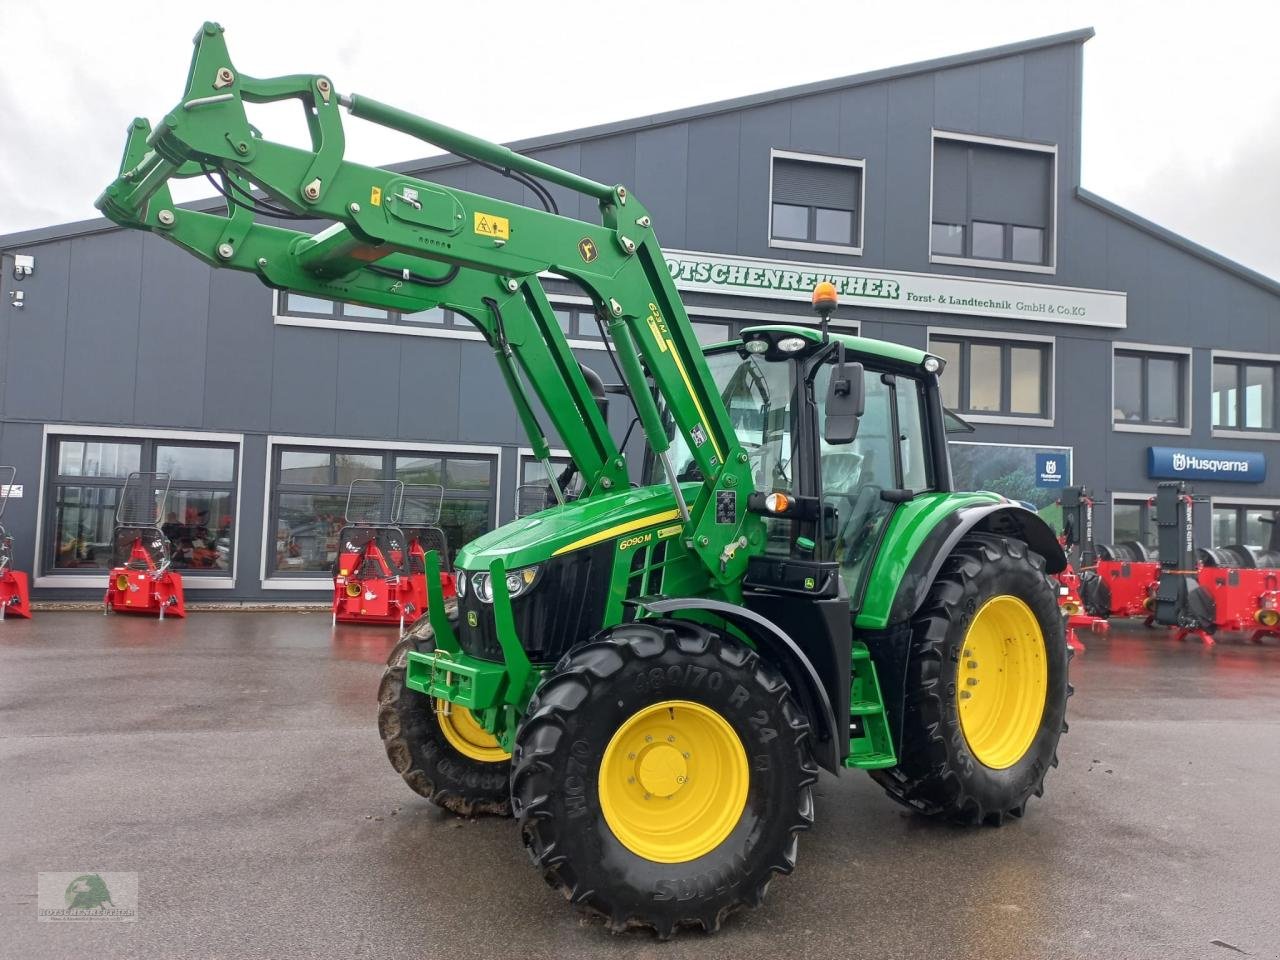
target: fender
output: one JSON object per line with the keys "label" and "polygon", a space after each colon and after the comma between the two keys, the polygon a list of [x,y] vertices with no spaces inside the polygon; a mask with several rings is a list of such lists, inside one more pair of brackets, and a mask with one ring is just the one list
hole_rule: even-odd
{"label": "fender", "polygon": [[798,704],[808,717],[814,733],[813,739],[815,760],[825,769],[838,775],[848,751],[847,736],[842,740],[843,727],[837,724],[830,698],[811,660],[788,634],[766,617],[743,606],[715,599],[692,597],[669,598],[641,597],[632,602],[649,613],[664,615],[682,611],[701,610],[724,620],[744,632],[779,670],[788,683]]}
{"label": "fender", "polygon": [[1046,559],[1046,573],[1055,574],[1066,568],[1067,560],[1054,532],[1045,521],[1035,513],[1017,504],[1004,502],[963,507],[947,515],[937,523],[911,559],[898,587],[888,618],[889,624],[902,622],[913,616],[921,607],[944,562],[959,542],[970,532],[982,532],[1019,539]]}

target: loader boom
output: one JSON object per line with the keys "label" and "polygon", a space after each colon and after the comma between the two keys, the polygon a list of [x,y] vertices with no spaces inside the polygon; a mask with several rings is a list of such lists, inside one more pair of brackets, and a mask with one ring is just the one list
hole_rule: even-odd
{"label": "loader boom", "polygon": [[[551,274],[573,281],[587,293],[602,320],[648,445],[666,465],[689,542],[718,584],[740,580],[759,519],[744,509],[753,477],[663,258],[648,211],[623,187],[602,184],[367,98],[339,94],[323,74],[258,79],[239,73],[230,60],[220,25],[207,22],[197,36],[184,98],[154,130],[141,118],[131,128],[119,176],[96,201],[99,209],[120,225],[149,230],[191,251],[212,265],[256,273],[268,287],[410,313],[442,306],[468,318],[492,347],[536,456],[546,460],[549,446],[528,391],[537,398],[583,476],[586,496],[627,485],[627,468],[548,301],[539,275]],[[602,223],[595,224],[344,160],[343,106],[354,116],[403,132],[520,179],[540,178],[597,200]],[[306,114],[312,142],[310,151],[264,139],[250,122],[244,105],[293,99]],[[694,503],[686,504],[665,455],[669,442],[650,383],[685,440],[704,481]],[[174,206],[169,180],[205,176],[220,178],[229,205],[226,216]],[[261,220],[310,217],[332,224],[314,235]]]}

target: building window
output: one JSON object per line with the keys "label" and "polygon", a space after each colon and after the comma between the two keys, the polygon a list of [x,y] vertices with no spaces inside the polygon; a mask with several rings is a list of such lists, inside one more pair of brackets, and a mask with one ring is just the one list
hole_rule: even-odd
{"label": "building window", "polygon": [[457,329],[474,330],[473,324],[465,317],[453,311],[438,307],[427,310],[408,314],[376,308],[300,295],[295,293],[282,291],[279,295],[279,313],[286,316],[359,322],[374,322],[443,329]]}
{"label": "building window", "polygon": [[451,564],[459,547],[494,527],[497,460],[493,455],[439,454],[399,451],[277,446],[273,450],[270,517],[273,535],[268,544],[268,577],[329,575],[337,556],[338,536],[344,523],[348,489],[354,479],[400,480],[406,484],[437,484],[445,488],[439,524],[447,536]]}
{"label": "building window", "polygon": [[1274,525],[1279,508],[1275,505],[1227,504],[1214,504],[1212,511],[1212,531],[1213,547],[1219,547],[1238,544],[1267,549],[1272,541]]}
{"label": "building window", "polygon": [[939,382],[944,406],[965,415],[1047,419],[1051,416],[1052,363],[1053,347],[1049,342],[1014,342],[938,334],[929,337],[929,351],[946,361],[946,367]]}
{"label": "building window", "polygon": [[1277,364],[1215,358],[1213,364],[1212,395],[1212,426],[1216,429],[1274,431],[1276,423],[1276,390]]}
{"label": "building window", "polygon": [[1139,542],[1153,552],[1157,549],[1157,533],[1153,514],[1154,508],[1149,500],[1127,500],[1118,497],[1112,504],[1112,543]]}
{"label": "building window", "polygon": [[1113,420],[1115,424],[1181,428],[1189,425],[1186,413],[1187,377],[1187,359],[1186,355],[1117,349],[1114,354]]}
{"label": "building window", "polygon": [[831,158],[773,150],[771,156],[770,245],[776,247],[829,250],[856,254],[861,253],[864,161],[845,158]]}
{"label": "building window", "polygon": [[170,486],[160,527],[169,540],[173,567],[187,575],[232,576],[239,448],[236,444],[183,442],[153,439],[106,439],[52,436],[49,462],[54,466],[47,484],[46,501],[49,505],[42,569],[45,573],[58,574],[111,567],[116,510],[127,476],[134,471],[153,471],[170,474]]}
{"label": "building window", "polygon": [[933,141],[933,203],[931,233],[931,256],[948,260],[982,260],[1039,267],[1052,266],[1052,238],[1056,151],[1049,147],[960,139],[938,134]]}

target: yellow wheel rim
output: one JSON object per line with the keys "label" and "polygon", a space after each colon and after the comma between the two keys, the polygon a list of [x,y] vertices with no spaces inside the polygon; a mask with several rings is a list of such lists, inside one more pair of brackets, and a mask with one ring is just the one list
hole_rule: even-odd
{"label": "yellow wheel rim", "polygon": [[1045,639],[1038,620],[1024,601],[1014,596],[1002,595],[987,600],[974,617],[966,633],[957,676],[960,725],[970,749],[978,761],[992,769],[1006,769],[1021,759],[1033,742],[1040,727],[1046,701],[1048,683]]}
{"label": "yellow wheel rim", "polygon": [[461,754],[471,759],[488,763],[496,763],[510,759],[510,754],[503,749],[495,736],[484,729],[468,708],[439,699],[436,702],[436,715],[439,726],[447,741]]}
{"label": "yellow wheel rim", "polygon": [[599,773],[599,794],[602,811],[611,831],[628,850],[649,861],[680,864],[697,858],[720,846],[738,823],[746,806],[750,777],[746,752],[738,735],[719,713],[701,704],[673,699],[637,711],[615,732],[604,752]]}

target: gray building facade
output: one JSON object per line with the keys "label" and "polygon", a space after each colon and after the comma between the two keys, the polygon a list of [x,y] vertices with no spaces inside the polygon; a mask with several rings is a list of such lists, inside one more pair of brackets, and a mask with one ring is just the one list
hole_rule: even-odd
{"label": "gray building facade", "polygon": [[[756,321],[811,321],[808,293],[816,279],[833,278],[842,292],[841,322],[868,336],[930,349],[946,359],[945,400],[976,428],[952,441],[958,477],[1048,509],[1062,483],[1084,483],[1105,503],[1096,515],[1099,540],[1152,539],[1155,525],[1145,502],[1161,478],[1186,477],[1210,500],[1196,520],[1200,543],[1265,542],[1280,495],[1274,460],[1280,452],[1276,381],[1280,373],[1280,285],[1093,195],[1080,185],[1081,73],[1087,30],[513,144],[520,151],[604,182],[627,184],[647,205],[699,336],[712,343]],[[214,270],[159,239],[97,220],[0,237],[0,461],[19,471],[3,522],[15,541],[15,565],[31,573],[36,600],[101,595],[114,505],[129,470],[163,469],[174,477],[165,520],[192,600],[323,598],[348,481],[366,476],[443,484],[444,524],[454,546],[515,514],[517,487],[539,477],[489,349],[463,318],[440,311],[408,316],[281,294],[238,272]],[[613,380],[588,301],[568,282],[547,282],[562,323],[582,361]],[[446,184],[534,205],[523,186],[446,156],[398,167]],[[592,202],[551,187],[563,213],[594,220]],[[629,412],[614,408],[610,419],[622,432]]]}

